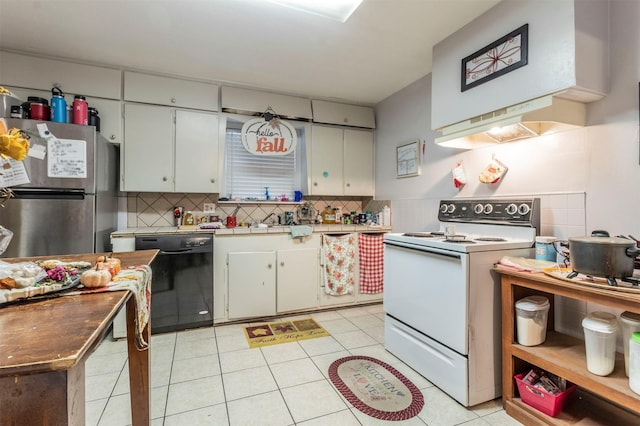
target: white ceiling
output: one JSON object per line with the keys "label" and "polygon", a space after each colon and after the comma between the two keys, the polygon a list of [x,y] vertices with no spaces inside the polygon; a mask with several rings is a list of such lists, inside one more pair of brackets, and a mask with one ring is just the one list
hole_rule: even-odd
{"label": "white ceiling", "polygon": [[176,75],[270,90],[276,92],[373,105],[430,72],[432,46],[499,2],[499,0],[365,0],[345,24],[289,9],[261,0],[0,0],[0,48],[165,74]]}

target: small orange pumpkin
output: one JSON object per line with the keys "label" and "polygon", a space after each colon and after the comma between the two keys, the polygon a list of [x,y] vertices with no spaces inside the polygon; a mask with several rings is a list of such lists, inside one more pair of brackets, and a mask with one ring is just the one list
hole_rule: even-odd
{"label": "small orange pumpkin", "polygon": [[121,263],[120,259],[111,256],[110,254],[109,256],[103,255],[104,256],[99,256],[97,260],[98,264],[103,264],[108,269],[111,274],[112,278],[116,276],[120,272],[121,268]]}
{"label": "small orange pumpkin", "polygon": [[85,287],[89,288],[102,287],[107,285],[111,279],[111,274],[108,269],[103,268],[99,262],[95,268],[86,271],[81,274],[81,282]]}

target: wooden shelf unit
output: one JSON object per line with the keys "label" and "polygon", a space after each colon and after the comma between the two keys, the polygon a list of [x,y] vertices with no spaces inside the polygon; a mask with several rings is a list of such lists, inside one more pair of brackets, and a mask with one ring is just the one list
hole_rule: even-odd
{"label": "wooden shelf unit", "polygon": [[[640,293],[631,293],[608,288],[598,288],[556,279],[543,274],[531,274],[495,269],[501,274],[502,322],[502,359],[503,405],[508,414],[526,425],[574,425],[578,424],[601,425],[640,425],[640,396],[629,388],[628,379],[625,374],[623,353],[616,353],[616,365],[613,373],[604,377],[587,372],[584,341],[554,330],[554,295],[590,302],[619,309],[640,313]],[[555,418],[549,416],[526,404],[518,397],[514,375],[527,371],[532,365],[564,378],[578,386],[578,392],[572,403]],[[515,337],[515,301],[530,295],[542,295],[548,297],[551,304],[547,326],[547,336],[544,344],[529,347],[517,344]]]}

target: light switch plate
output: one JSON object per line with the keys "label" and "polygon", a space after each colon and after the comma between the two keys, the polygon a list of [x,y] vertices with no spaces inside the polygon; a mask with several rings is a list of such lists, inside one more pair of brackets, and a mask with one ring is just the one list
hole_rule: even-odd
{"label": "light switch plate", "polygon": [[203,206],[203,212],[215,213],[215,203],[204,203]]}

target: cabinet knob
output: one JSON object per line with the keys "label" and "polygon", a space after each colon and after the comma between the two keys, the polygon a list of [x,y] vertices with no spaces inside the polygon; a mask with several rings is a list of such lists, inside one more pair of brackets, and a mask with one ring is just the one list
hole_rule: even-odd
{"label": "cabinet knob", "polygon": [[273,265],[272,264],[268,264],[268,269],[271,269]]}
{"label": "cabinet knob", "polygon": [[314,186],[318,186],[318,183],[316,182],[313,183]]}
{"label": "cabinet knob", "polygon": [[110,140],[114,140],[116,139],[116,135],[115,134],[111,134],[113,135],[110,135]]}
{"label": "cabinet knob", "polygon": [[346,186],[349,187],[350,187],[350,183],[346,183]]}
{"label": "cabinet knob", "polygon": [[211,178],[210,181],[211,183],[215,183],[215,178]]}
{"label": "cabinet knob", "polygon": [[280,264],[281,267],[284,267],[284,262],[283,260]]}
{"label": "cabinet knob", "polygon": [[171,103],[176,103],[176,98],[171,98]]}
{"label": "cabinet knob", "polygon": [[163,176],[162,181],[165,182],[169,179],[165,176]]}

